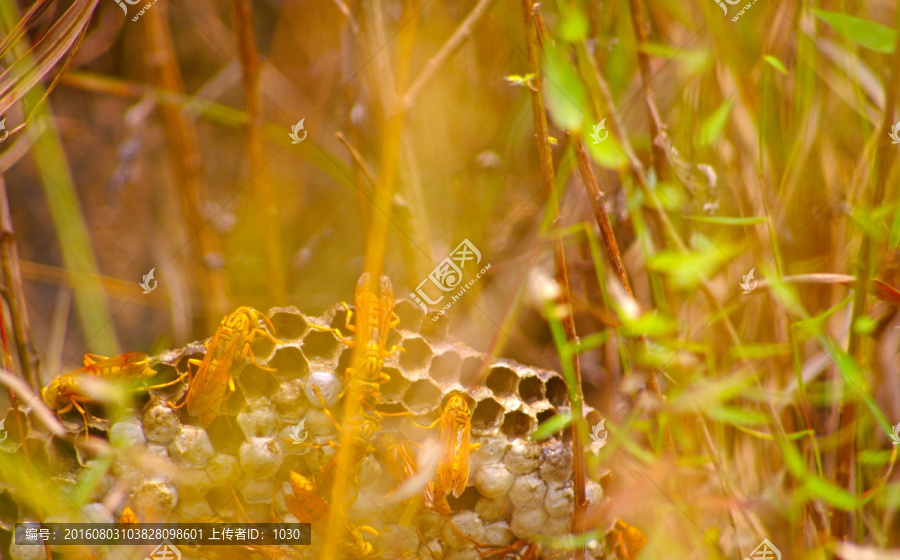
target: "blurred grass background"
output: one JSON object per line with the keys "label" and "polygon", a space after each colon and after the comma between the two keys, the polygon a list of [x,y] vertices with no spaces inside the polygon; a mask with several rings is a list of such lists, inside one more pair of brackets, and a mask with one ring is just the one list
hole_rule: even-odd
{"label": "blurred grass background", "polygon": [[[7,68],[73,7],[94,11],[77,53],[45,105],[39,87],[9,105],[7,128],[29,123],[5,142],[1,156],[34,345],[41,358],[41,381],[78,366],[83,352],[156,351],[209,336],[220,317],[240,304],[259,308],[292,304],[313,315],[349,297],[386,222],[382,264],[398,294],[408,294],[465,238],[473,242],[493,267],[448,313],[453,336],[480,350],[547,368],[561,369],[557,324],[539,296],[541,283],[553,276],[552,233],[528,86],[542,79],[554,162],[569,281],[586,402],[609,418],[610,444],[588,462],[588,475],[607,478],[611,501],[588,512],[586,530],[621,518],[650,537],[644,557],[744,557],[766,536],[788,557],[828,557],[841,536],[867,547],[900,547],[900,486],[888,433],[900,419],[896,301],[874,292],[870,277],[898,288],[896,253],[899,237],[897,145],[890,145],[900,78],[896,1],[756,3],[735,22],[712,0],[693,3],[560,0],[541,4],[544,76],[530,76],[522,5],[515,2],[426,2],[379,0],[300,2],[157,2],[135,23],[113,2],[49,2],[24,39],[4,51]],[[616,285],[574,154],[584,140],[634,294],[634,302]],[[469,16],[472,30],[430,78],[419,85],[417,79]],[[7,34],[29,6],[3,0],[0,13]],[[640,390],[652,371],[659,377],[665,403]],[[611,138],[595,146],[588,133],[604,117]],[[737,284],[753,267],[760,288],[744,296]],[[159,284],[148,296],[136,284],[153,267]],[[308,139],[293,145],[287,132],[303,118]],[[663,433],[672,433],[677,457],[665,453]],[[861,281],[801,275],[848,274]],[[356,162],[337,133],[359,154]]]}

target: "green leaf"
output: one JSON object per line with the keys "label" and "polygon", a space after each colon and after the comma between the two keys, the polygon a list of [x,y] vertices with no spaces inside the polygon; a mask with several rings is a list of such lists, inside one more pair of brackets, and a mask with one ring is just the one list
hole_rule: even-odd
{"label": "green leaf", "polygon": [[541,441],[550,437],[557,433],[571,424],[572,418],[571,412],[567,411],[552,417],[540,424],[538,428],[530,435],[531,439],[535,441]]}
{"label": "green leaf", "polygon": [[548,41],[545,45],[543,66],[544,70],[544,94],[548,110],[552,119],[556,125],[563,129],[571,131],[580,131],[584,120],[587,103],[587,97],[579,77],[572,64],[565,55],[564,51],[553,45]]}
{"label": "green leaf", "polygon": [[677,61],[683,63],[686,72],[692,75],[700,72],[710,65],[712,58],[707,50],[703,49],[691,50],[684,48],[678,48],[667,45],[655,43],[643,43],[638,46],[638,50],[654,57],[664,58]]}
{"label": "green leaf", "polygon": [[764,425],[768,422],[769,417],[761,412],[735,407],[714,405],[700,409],[708,417],[719,422],[731,425],[751,426],[756,425]]}
{"label": "green leaf", "polygon": [[893,219],[890,231],[889,238],[889,245],[891,250],[895,250],[900,244],[900,208],[895,213]]}
{"label": "green leaf", "polygon": [[619,143],[611,132],[606,139],[599,144],[595,144],[590,135],[591,127],[585,127],[582,133],[584,143],[593,160],[603,167],[610,169],[621,169],[627,166],[629,161]]}
{"label": "green leaf", "polygon": [[817,9],[812,9],[815,15],[843,35],[860,45],[873,51],[884,53],[893,53],[897,31],[891,28],[868,20],[841,13]]}
{"label": "green leaf", "polygon": [[878,321],[871,317],[865,316],[861,316],[853,323],[853,331],[862,335],[869,335],[873,333],[878,325]]}
{"label": "green leaf", "polygon": [[631,337],[639,337],[643,336],[656,337],[674,334],[677,332],[677,325],[675,321],[669,318],[659,315],[655,313],[645,313],[636,319],[632,320],[626,317],[622,317],[624,324],[620,331],[624,336]]}
{"label": "green leaf", "polygon": [[737,217],[696,216],[689,216],[689,220],[724,225],[731,225],[742,226],[759,224],[767,221],[767,217],[763,216]]}
{"label": "green leaf", "polygon": [[700,146],[708,146],[720,136],[725,126],[732,107],[734,103],[733,99],[729,99],[724,102],[703,124],[699,135],[698,142]]}
{"label": "green leaf", "polygon": [[790,345],[783,343],[775,343],[771,344],[746,344],[729,348],[728,352],[730,356],[739,359],[766,358],[778,356],[784,356],[790,354]]}
{"label": "green leaf", "polygon": [[662,272],[670,276],[675,286],[679,288],[688,289],[693,288],[702,281],[704,277],[709,277],[723,264],[729,259],[730,246],[721,243],[717,246],[710,242],[703,242],[703,238],[698,238],[697,245],[704,245],[697,250],[685,253],[674,250],[664,250],[651,257],[648,261],[648,268]]}
{"label": "green leaf", "polygon": [[788,74],[787,68],[783,64],[778,58],[771,55],[764,56],[764,60],[784,75]]}
{"label": "green leaf", "polygon": [[558,27],[559,34],[563,41],[570,43],[580,41],[587,38],[588,28],[588,22],[583,9],[576,5],[571,5],[566,1],[558,1],[557,4],[560,15],[560,23]]}

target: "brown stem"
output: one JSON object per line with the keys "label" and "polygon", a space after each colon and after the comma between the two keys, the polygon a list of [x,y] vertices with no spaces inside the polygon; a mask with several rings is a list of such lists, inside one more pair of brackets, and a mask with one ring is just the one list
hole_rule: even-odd
{"label": "brown stem", "polygon": [[653,99],[653,92],[649,84],[652,78],[650,72],[649,57],[640,47],[646,44],[648,39],[646,25],[640,0],[629,0],[632,16],[632,22],[636,36],[638,65],[645,99],[651,118],[649,122],[652,151],[651,152],[651,165],[656,172],[658,182],[664,181],[663,175],[665,156],[661,147],[656,143],[656,139],[664,128],[657,108]]}
{"label": "brown stem", "polygon": [[[606,211],[602,202],[603,193],[600,191],[584,146],[583,141],[579,138],[576,142],[576,154],[578,166],[595,214],[605,244],[608,257],[619,279],[629,296],[633,297],[633,293],[615,237]],[[655,372],[652,368],[648,370],[647,385],[648,391],[662,402],[662,392]],[[665,444],[667,453],[671,456],[675,456],[674,440],[670,430],[666,427],[665,434]],[[640,336],[638,349],[646,355],[647,349],[647,342],[646,337]]]}
{"label": "brown stem", "polygon": [[[194,288],[207,297],[200,298],[196,324],[212,328],[217,324],[219,317],[227,312],[228,302],[226,279],[217,262],[222,256],[219,237],[203,218],[200,209],[201,203],[206,193],[206,181],[202,169],[202,162],[196,130],[192,122],[185,114],[182,107],[162,103],[160,107],[166,137],[170,163],[172,167],[186,229],[197,260],[202,262],[202,269],[191,267],[195,271]],[[168,4],[166,0],[160,0],[142,19],[145,32],[146,59],[150,83],[161,90],[183,95],[184,89],[168,23]]]}
{"label": "brown stem", "polygon": [[[12,330],[24,377],[32,388],[36,390],[40,387],[39,368],[40,358],[34,347],[22,283],[15,233],[12,222],[4,179],[0,174],[0,252],[5,290],[8,295],[8,301]],[[12,371],[11,364],[6,367]]]}
{"label": "brown stem", "polygon": [[249,156],[250,172],[253,182],[257,185],[262,209],[259,226],[263,232],[268,264],[269,276],[267,280],[270,295],[276,304],[286,301],[286,288],[284,268],[282,261],[277,208],[273,192],[272,179],[267,166],[267,153],[263,132],[264,121],[261,102],[259,55],[257,50],[253,25],[252,6],[250,0],[235,0],[235,25],[238,38],[239,53],[243,72],[243,86],[245,110],[247,114],[246,131],[247,129],[246,148]]}
{"label": "brown stem", "polygon": [[[560,289],[560,295],[556,304],[558,308],[568,310],[561,319],[567,342],[577,342],[577,335],[571,310],[570,294],[564,245],[558,227],[561,220],[559,210],[559,198],[556,189],[548,127],[542,94],[542,79],[535,79],[535,88],[531,91],[532,107],[543,179],[552,214],[553,250],[556,279]],[[574,502],[573,532],[579,533],[585,530],[584,521],[587,506],[586,491],[586,466],[582,436],[584,421],[582,406],[583,398],[580,362],[578,354],[574,352],[570,358],[575,381],[569,388],[573,421],[571,425],[572,437]],[[533,74],[538,77],[542,76],[541,55],[537,52],[539,32],[532,0],[523,0],[527,54]],[[584,544],[574,550],[574,559],[581,560],[585,557]]]}
{"label": "brown stem", "polygon": [[633,297],[633,293],[609,218],[603,203],[604,193],[600,190],[590,164],[582,139],[578,138],[575,145],[578,167],[598,224],[601,229],[601,233],[609,260],[620,281],[629,295]]}

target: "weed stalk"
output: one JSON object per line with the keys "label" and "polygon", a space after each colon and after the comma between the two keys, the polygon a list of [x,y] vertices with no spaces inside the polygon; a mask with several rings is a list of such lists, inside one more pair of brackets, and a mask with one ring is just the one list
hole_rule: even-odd
{"label": "weed stalk", "polygon": [[[538,50],[539,29],[532,0],[523,0],[527,56],[530,62],[532,72],[536,78],[531,94],[534,121],[543,180],[547,192],[552,222],[553,252],[556,278],[560,291],[556,304],[557,309],[566,309],[561,320],[567,342],[577,344],[578,339],[572,314],[564,244],[558,229],[560,224],[559,197],[556,187],[546,114],[543,101],[543,95],[541,54]],[[574,351],[571,356],[572,379],[567,379],[573,421],[571,425],[572,437],[574,502],[573,532],[577,534],[585,530],[584,521],[587,504],[586,493],[586,463],[584,451],[584,441],[587,430],[583,414],[583,403],[582,380],[579,355]],[[583,542],[574,549],[574,559],[581,560],[586,556]]]}

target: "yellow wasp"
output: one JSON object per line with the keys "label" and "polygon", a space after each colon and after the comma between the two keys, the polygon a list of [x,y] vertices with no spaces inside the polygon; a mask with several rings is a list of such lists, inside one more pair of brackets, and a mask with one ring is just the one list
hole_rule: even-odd
{"label": "yellow wasp", "polygon": [[[293,496],[285,495],[285,503],[290,511],[300,522],[310,523],[314,532],[326,533],[329,515],[343,515],[339,510],[331,511],[327,502],[318,495],[316,487],[309,479],[293,471],[289,474]],[[341,545],[344,553],[350,558],[358,560],[375,559],[381,555],[375,552],[371,544],[362,537],[362,531],[378,536],[378,532],[367,526],[356,526],[344,517],[341,521]]]}
{"label": "yellow wasp", "polygon": [[[86,414],[82,404],[90,402],[91,398],[86,393],[83,386],[84,381],[88,379],[125,380],[132,378],[140,378],[147,379],[155,375],[156,371],[149,367],[150,358],[143,352],[130,352],[110,357],[106,357],[94,354],[85,354],[82,368],[56,376],[41,390],[42,401],[59,417],[74,408],[80,413],[84,421],[84,429],[87,433],[88,427]],[[166,387],[180,381],[181,377],[173,381],[160,385],[140,387],[144,390]]]}
{"label": "yellow wasp", "polygon": [[[338,329],[310,325],[315,329],[334,333],[341,342],[353,348],[365,343],[365,354],[361,368],[348,367],[345,372],[343,393],[349,391],[352,398],[359,399],[361,406],[360,418],[356,419],[353,444],[360,454],[372,449],[370,442],[381,429],[381,418],[388,415],[377,410],[376,405],[381,402],[380,386],[391,379],[382,370],[386,358],[399,350],[396,346],[387,348],[390,331],[399,324],[399,318],[393,311],[394,296],[391,281],[386,275],[381,277],[379,295],[375,294],[370,285],[371,277],[369,273],[362,273],[355,291],[355,324],[350,323],[354,313],[345,302],[341,303],[347,312],[345,324],[347,329],[356,334],[357,340],[346,339]],[[345,429],[332,417],[318,388],[314,386],[314,390],[319,397],[323,409],[341,434]],[[337,447],[332,441],[327,444]]]}
{"label": "yellow wasp", "polygon": [[[411,442],[402,440],[398,434],[391,432],[379,434],[375,440],[374,445],[378,452],[378,456],[391,474],[401,483],[414,477],[418,471],[416,461],[407,445]],[[429,481],[423,492],[423,502],[426,507],[446,516],[451,515],[451,510],[445,496],[447,492],[438,490],[434,481]]]}
{"label": "yellow wasp", "polygon": [[207,350],[203,360],[190,359],[189,364],[197,365],[197,370],[191,377],[185,401],[174,407],[179,409],[186,404],[190,414],[197,416],[204,427],[208,426],[219,412],[227,396],[235,391],[234,382],[230,372],[231,366],[236,359],[241,360],[249,356],[253,363],[267,371],[276,371],[258,364],[249,344],[260,334],[276,344],[280,342],[265,330],[259,327],[260,320],[264,322],[274,334],[275,329],[270,320],[262,313],[250,307],[240,307],[235,311],[224,318],[206,346]]}
{"label": "yellow wasp", "polygon": [[130,506],[125,506],[122,514],[118,522],[118,526],[123,527],[135,526],[139,526],[139,521],[135,513]]}
{"label": "yellow wasp", "polygon": [[471,426],[471,412],[468,403],[462,395],[454,394],[449,399],[440,417],[428,426],[414,425],[427,429],[440,425],[440,438],[443,449],[443,454],[436,473],[434,483],[434,491],[442,496],[449,492],[459,498],[468,483],[470,452],[478,448],[481,444],[470,444]]}

